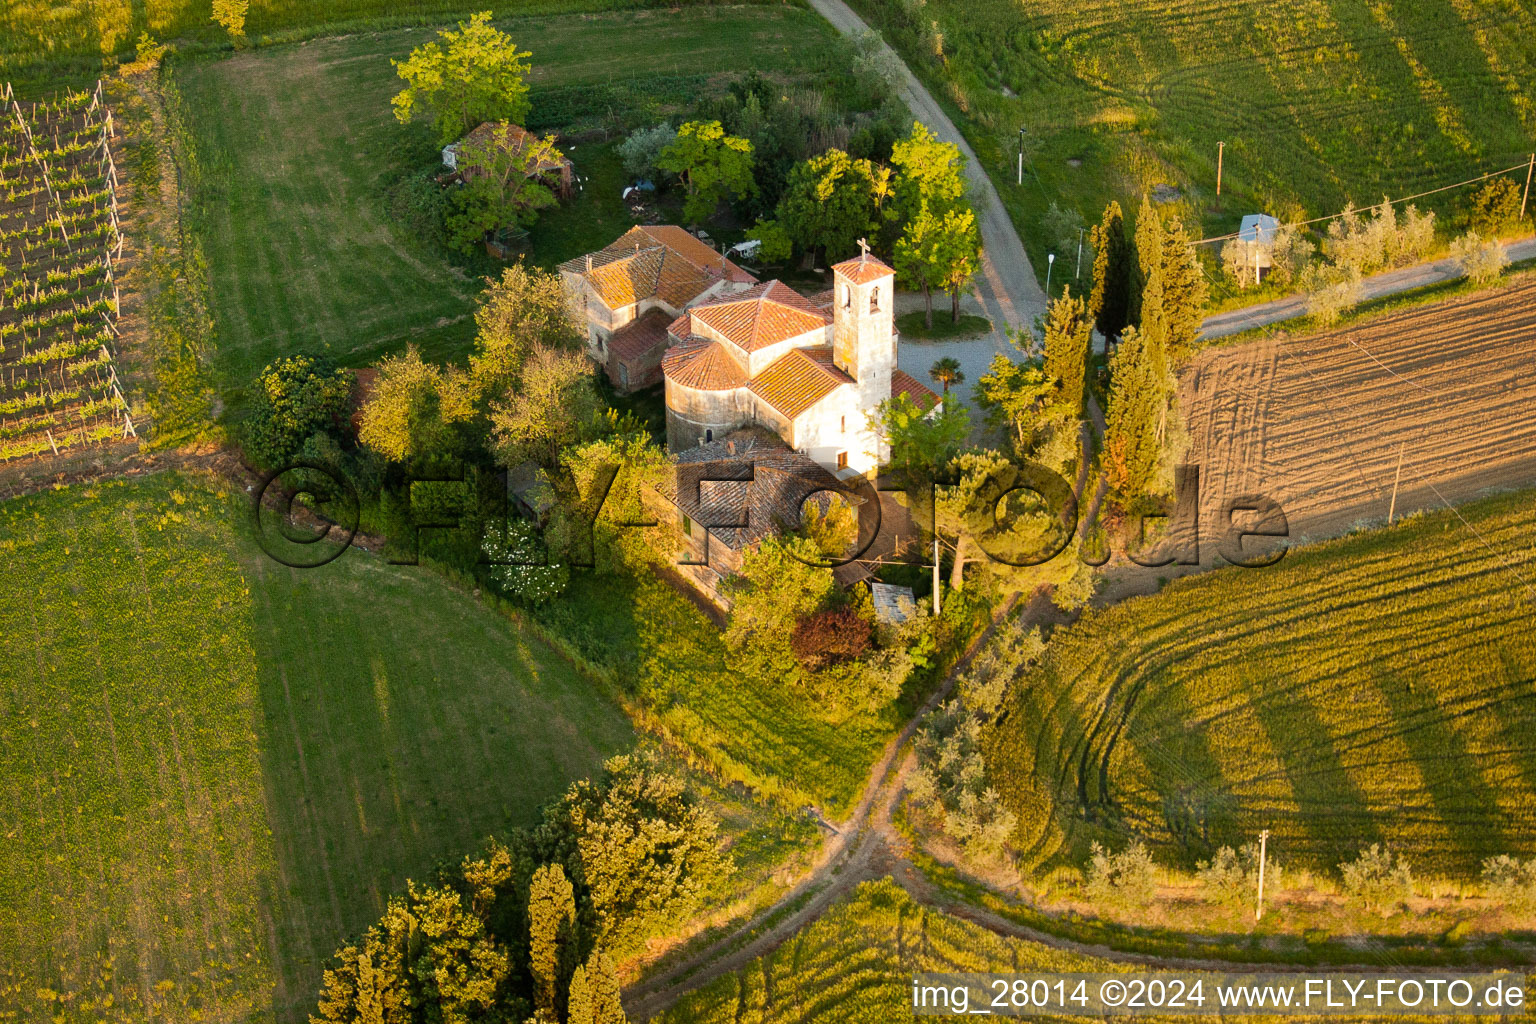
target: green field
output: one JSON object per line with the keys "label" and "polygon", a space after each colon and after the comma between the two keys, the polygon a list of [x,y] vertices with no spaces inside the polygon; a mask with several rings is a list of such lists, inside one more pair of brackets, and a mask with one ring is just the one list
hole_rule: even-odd
{"label": "green field", "polygon": [[613,673],[640,696],[647,730],[674,742],[721,780],[745,784],[790,808],[815,803],[830,819],[839,819],[850,810],[882,748],[899,726],[897,708],[880,713],[829,710],[815,693],[776,679],[750,678],[734,667],[719,628],[673,587],[650,575],[640,578],[578,574],[566,596],[536,613],[539,619],[596,664]]}
{"label": "green field", "polygon": [[[388,103],[400,84],[388,60],[403,57],[433,33],[404,30],[362,34],[188,62],[177,73],[203,170],[196,191],[196,224],[205,246],[219,334],[217,363],[222,389],[239,406],[238,390],[278,353],[324,348],[345,365],[365,365],[414,341],[429,358],[446,359],[466,352],[474,328],[470,314],[481,276],[496,269],[484,256],[466,262],[415,238],[391,211],[388,193],[410,175],[438,167],[438,149],[426,123],[398,126]],[[713,77],[755,69],[791,76],[825,63],[836,38],[828,25],[807,11],[781,6],[551,17],[503,22],[520,47],[533,52],[531,125],[545,129],[610,103],[637,104],[639,118],[666,117],[668,96],[691,103]],[[631,223],[615,189],[618,171],[609,147],[576,142],[570,153],[581,175],[593,175],[592,191],[544,215],[535,232],[535,261],[549,266],[612,240]]]}
{"label": "green field", "polygon": [[1160,593],[1089,614],[1051,640],[1044,662],[1017,682],[1004,718],[988,732],[986,748],[990,777],[1021,817],[1015,840],[1029,863],[1083,860],[1088,839],[1099,838],[1118,848],[1132,835],[1148,839],[1165,861],[1191,862],[1221,844],[1239,845],[1269,827],[1271,854],[1284,863],[1330,869],[1372,842],[1390,842],[1424,875],[1474,878],[1485,856],[1536,852],[1536,602],[1536,508],[1530,492],[1483,500],[1454,513],[1440,512],[1288,554],[1278,566],[1262,569],[1227,569],[1175,581]]}
{"label": "green field", "polygon": [[[1234,230],[1241,215],[1263,209],[1285,216],[1334,214],[1348,199],[1364,205],[1454,183],[1525,160],[1536,137],[1536,9],[1526,0],[1301,0],[1283,5],[1251,0],[1172,5],[1151,0],[1047,0],[1023,5],[1007,0],[853,0],[853,6],[898,49],[962,126],[1012,212],[1043,280],[1047,250],[1064,250],[1039,231],[1041,217],[1052,200],[1094,222],[1111,197],[1133,204],[1160,183],[1176,187],[1191,201],[1193,218],[1213,234]],[[1015,184],[1020,127],[1027,131],[1024,185]],[[1226,142],[1222,197],[1214,196],[1218,142]]]}
{"label": "green field", "polygon": [[312,1006],[322,964],[339,942],[377,917],[387,896],[444,859],[458,859],[494,830],[535,822],[540,805],[633,740],[623,713],[552,650],[423,568],[392,567],[356,550],[320,570],[292,570],[266,559],[248,538],[246,501],[197,478],[162,476],[58,491],[0,505],[0,797],[0,1007],[6,1020],[42,1021],[59,1009],[45,993],[68,994],[70,1020],[295,1020]]}

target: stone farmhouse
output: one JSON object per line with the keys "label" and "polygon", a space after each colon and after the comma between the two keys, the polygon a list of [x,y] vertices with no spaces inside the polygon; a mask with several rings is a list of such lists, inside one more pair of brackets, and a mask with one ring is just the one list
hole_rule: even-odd
{"label": "stone farmhouse", "polygon": [[[703,242],[676,226],[635,227],[602,250],[560,266],[567,295],[587,325],[588,353],[621,392],[663,383],[668,443],[677,471],[660,495],[679,534],[686,572],[712,599],[729,603],[719,584],[739,568],[742,554],[788,523],[797,522],[804,501],[828,502],[836,491],[856,505],[863,501],[843,481],[873,473],[888,455],[870,420],[880,404],[902,393],[932,413],[942,397],[897,366],[894,270],[866,251],[833,267],[833,289],[808,298],[779,281],[760,282]],[[869,575],[864,568],[852,564],[836,571],[845,586]]]}

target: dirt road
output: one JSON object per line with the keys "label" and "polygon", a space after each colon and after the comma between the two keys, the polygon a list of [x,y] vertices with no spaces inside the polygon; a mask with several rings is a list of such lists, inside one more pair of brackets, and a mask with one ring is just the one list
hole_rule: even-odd
{"label": "dirt road", "polygon": [[[1253,328],[1270,325],[1301,316],[1307,312],[1305,296],[1293,296],[1214,315],[1204,320],[1201,337],[1217,338]],[[1362,280],[1363,298],[1369,300],[1455,279],[1462,275],[1459,267],[1449,258],[1371,276]],[[1507,244],[1508,259],[1513,262],[1536,257],[1536,238],[1528,238]]]}

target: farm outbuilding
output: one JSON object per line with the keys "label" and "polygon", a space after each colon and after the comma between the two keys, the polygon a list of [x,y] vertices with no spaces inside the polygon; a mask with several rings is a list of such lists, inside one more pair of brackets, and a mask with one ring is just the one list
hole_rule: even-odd
{"label": "farm outbuilding", "polygon": [[[499,125],[493,122],[484,122],[458,141],[444,147],[441,154],[443,164],[464,180],[473,180],[478,169],[459,157],[466,146],[483,145],[492,140]],[[534,166],[527,169],[526,176],[532,178],[537,177],[552,188],[560,198],[568,198],[574,187],[574,166],[568,158],[560,154],[558,160],[541,160]],[[509,149],[515,154],[523,151],[535,137],[518,125],[507,125]]]}
{"label": "farm outbuilding", "polygon": [[1264,214],[1250,214],[1242,218],[1237,238],[1247,251],[1245,263],[1252,270],[1255,284],[1261,283],[1264,276],[1273,266],[1273,250],[1280,222],[1275,217]]}

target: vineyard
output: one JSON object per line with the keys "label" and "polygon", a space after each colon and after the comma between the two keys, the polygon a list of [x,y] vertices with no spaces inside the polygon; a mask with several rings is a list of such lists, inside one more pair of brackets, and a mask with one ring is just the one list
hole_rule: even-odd
{"label": "vineyard", "polygon": [[1031,864],[1082,863],[1091,839],[1119,848],[1134,836],[1148,840],[1163,861],[1188,866],[1220,845],[1238,845],[1268,827],[1271,853],[1284,863],[1329,871],[1371,842],[1390,842],[1422,875],[1475,878],[1483,859],[1503,853],[1536,855],[1536,655],[1529,638],[1536,623],[1536,502],[1520,491],[1292,552],[1274,568],[1221,570],[1176,580],[1160,593],[1090,613],[1054,637],[1041,664],[1021,678],[985,746],[990,777],[1020,818],[1014,840]]}
{"label": "vineyard", "polygon": [[49,101],[22,104],[6,84],[0,95],[6,110],[0,125],[0,354],[0,463],[138,435],[113,364],[120,298],[113,271],[124,244],[116,210],[117,173],[108,144],[115,131],[98,82],[95,92],[66,92]]}

